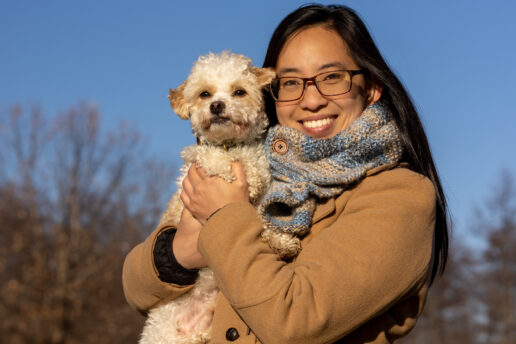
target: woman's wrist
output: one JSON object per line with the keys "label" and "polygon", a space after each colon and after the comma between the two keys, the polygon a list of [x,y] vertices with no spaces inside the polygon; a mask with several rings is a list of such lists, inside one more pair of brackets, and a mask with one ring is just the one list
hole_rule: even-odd
{"label": "woman's wrist", "polygon": [[227,205],[220,207],[215,210],[209,215],[208,215],[203,224],[205,223],[214,215]]}
{"label": "woman's wrist", "polygon": [[184,230],[178,229],[178,230],[172,243],[172,250],[178,263],[184,267],[188,269],[196,269],[201,268],[206,266],[204,259],[197,249],[197,244],[199,232],[192,232]]}

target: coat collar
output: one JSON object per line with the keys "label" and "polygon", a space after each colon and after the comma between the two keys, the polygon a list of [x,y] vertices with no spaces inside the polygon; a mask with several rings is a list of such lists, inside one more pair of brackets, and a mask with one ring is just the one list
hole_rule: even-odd
{"label": "coat collar", "polygon": [[400,162],[394,162],[394,163],[383,165],[377,167],[370,170],[366,172],[366,177],[369,176],[373,175],[385,170],[389,170],[399,166],[402,167],[407,167],[409,166],[408,163],[404,162],[398,163]]}

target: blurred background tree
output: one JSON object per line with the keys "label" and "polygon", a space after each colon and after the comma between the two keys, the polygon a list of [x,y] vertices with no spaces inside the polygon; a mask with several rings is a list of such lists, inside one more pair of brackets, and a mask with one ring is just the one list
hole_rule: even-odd
{"label": "blurred background tree", "polygon": [[125,254],[154,227],[173,189],[175,169],[162,162],[172,160],[170,156],[160,161],[147,157],[141,136],[123,124],[110,132],[102,130],[100,114],[95,107],[81,104],[48,121],[44,121],[41,109],[34,107],[28,110],[16,105],[2,116],[0,131],[0,281],[0,338],[3,343],[136,343],[144,319],[126,304],[121,287],[121,270]]}
{"label": "blurred background tree", "polygon": [[468,238],[454,235],[450,251],[449,263],[444,276],[436,281],[430,292],[423,314],[414,331],[400,343],[405,344],[448,343],[481,344],[516,344],[516,186],[513,175],[508,171],[502,171],[498,180],[493,183],[492,192],[488,199],[479,202],[476,211],[476,224],[469,233],[484,245],[467,246]]}

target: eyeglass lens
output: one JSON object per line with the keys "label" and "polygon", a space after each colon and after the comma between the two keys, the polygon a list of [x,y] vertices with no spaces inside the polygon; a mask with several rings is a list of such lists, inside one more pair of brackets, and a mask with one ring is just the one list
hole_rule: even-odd
{"label": "eyeglass lens", "polygon": [[[351,77],[349,71],[332,71],[320,74],[312,78],[315,82],[316,86],[321,94],[327,96],[337,95],[349,92],[351,88]],[[305,86],[305,81],[310,80],[297,77],[281,77],[274,81],[271,86],[275,99],[282,101],[295,100],[300,98],[303,94]]]}

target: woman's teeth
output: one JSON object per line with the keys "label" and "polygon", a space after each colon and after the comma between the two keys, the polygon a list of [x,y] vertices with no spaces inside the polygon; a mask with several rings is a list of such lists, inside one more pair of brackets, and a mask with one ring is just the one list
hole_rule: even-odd
{"label": "woman's teeth", "polygon": [[303,121],[302,123],[305,127],[310,128],[315,128],[325,126],[329,124],[333,121],[333,118],[326,118],[324,119],[312,121]]}

